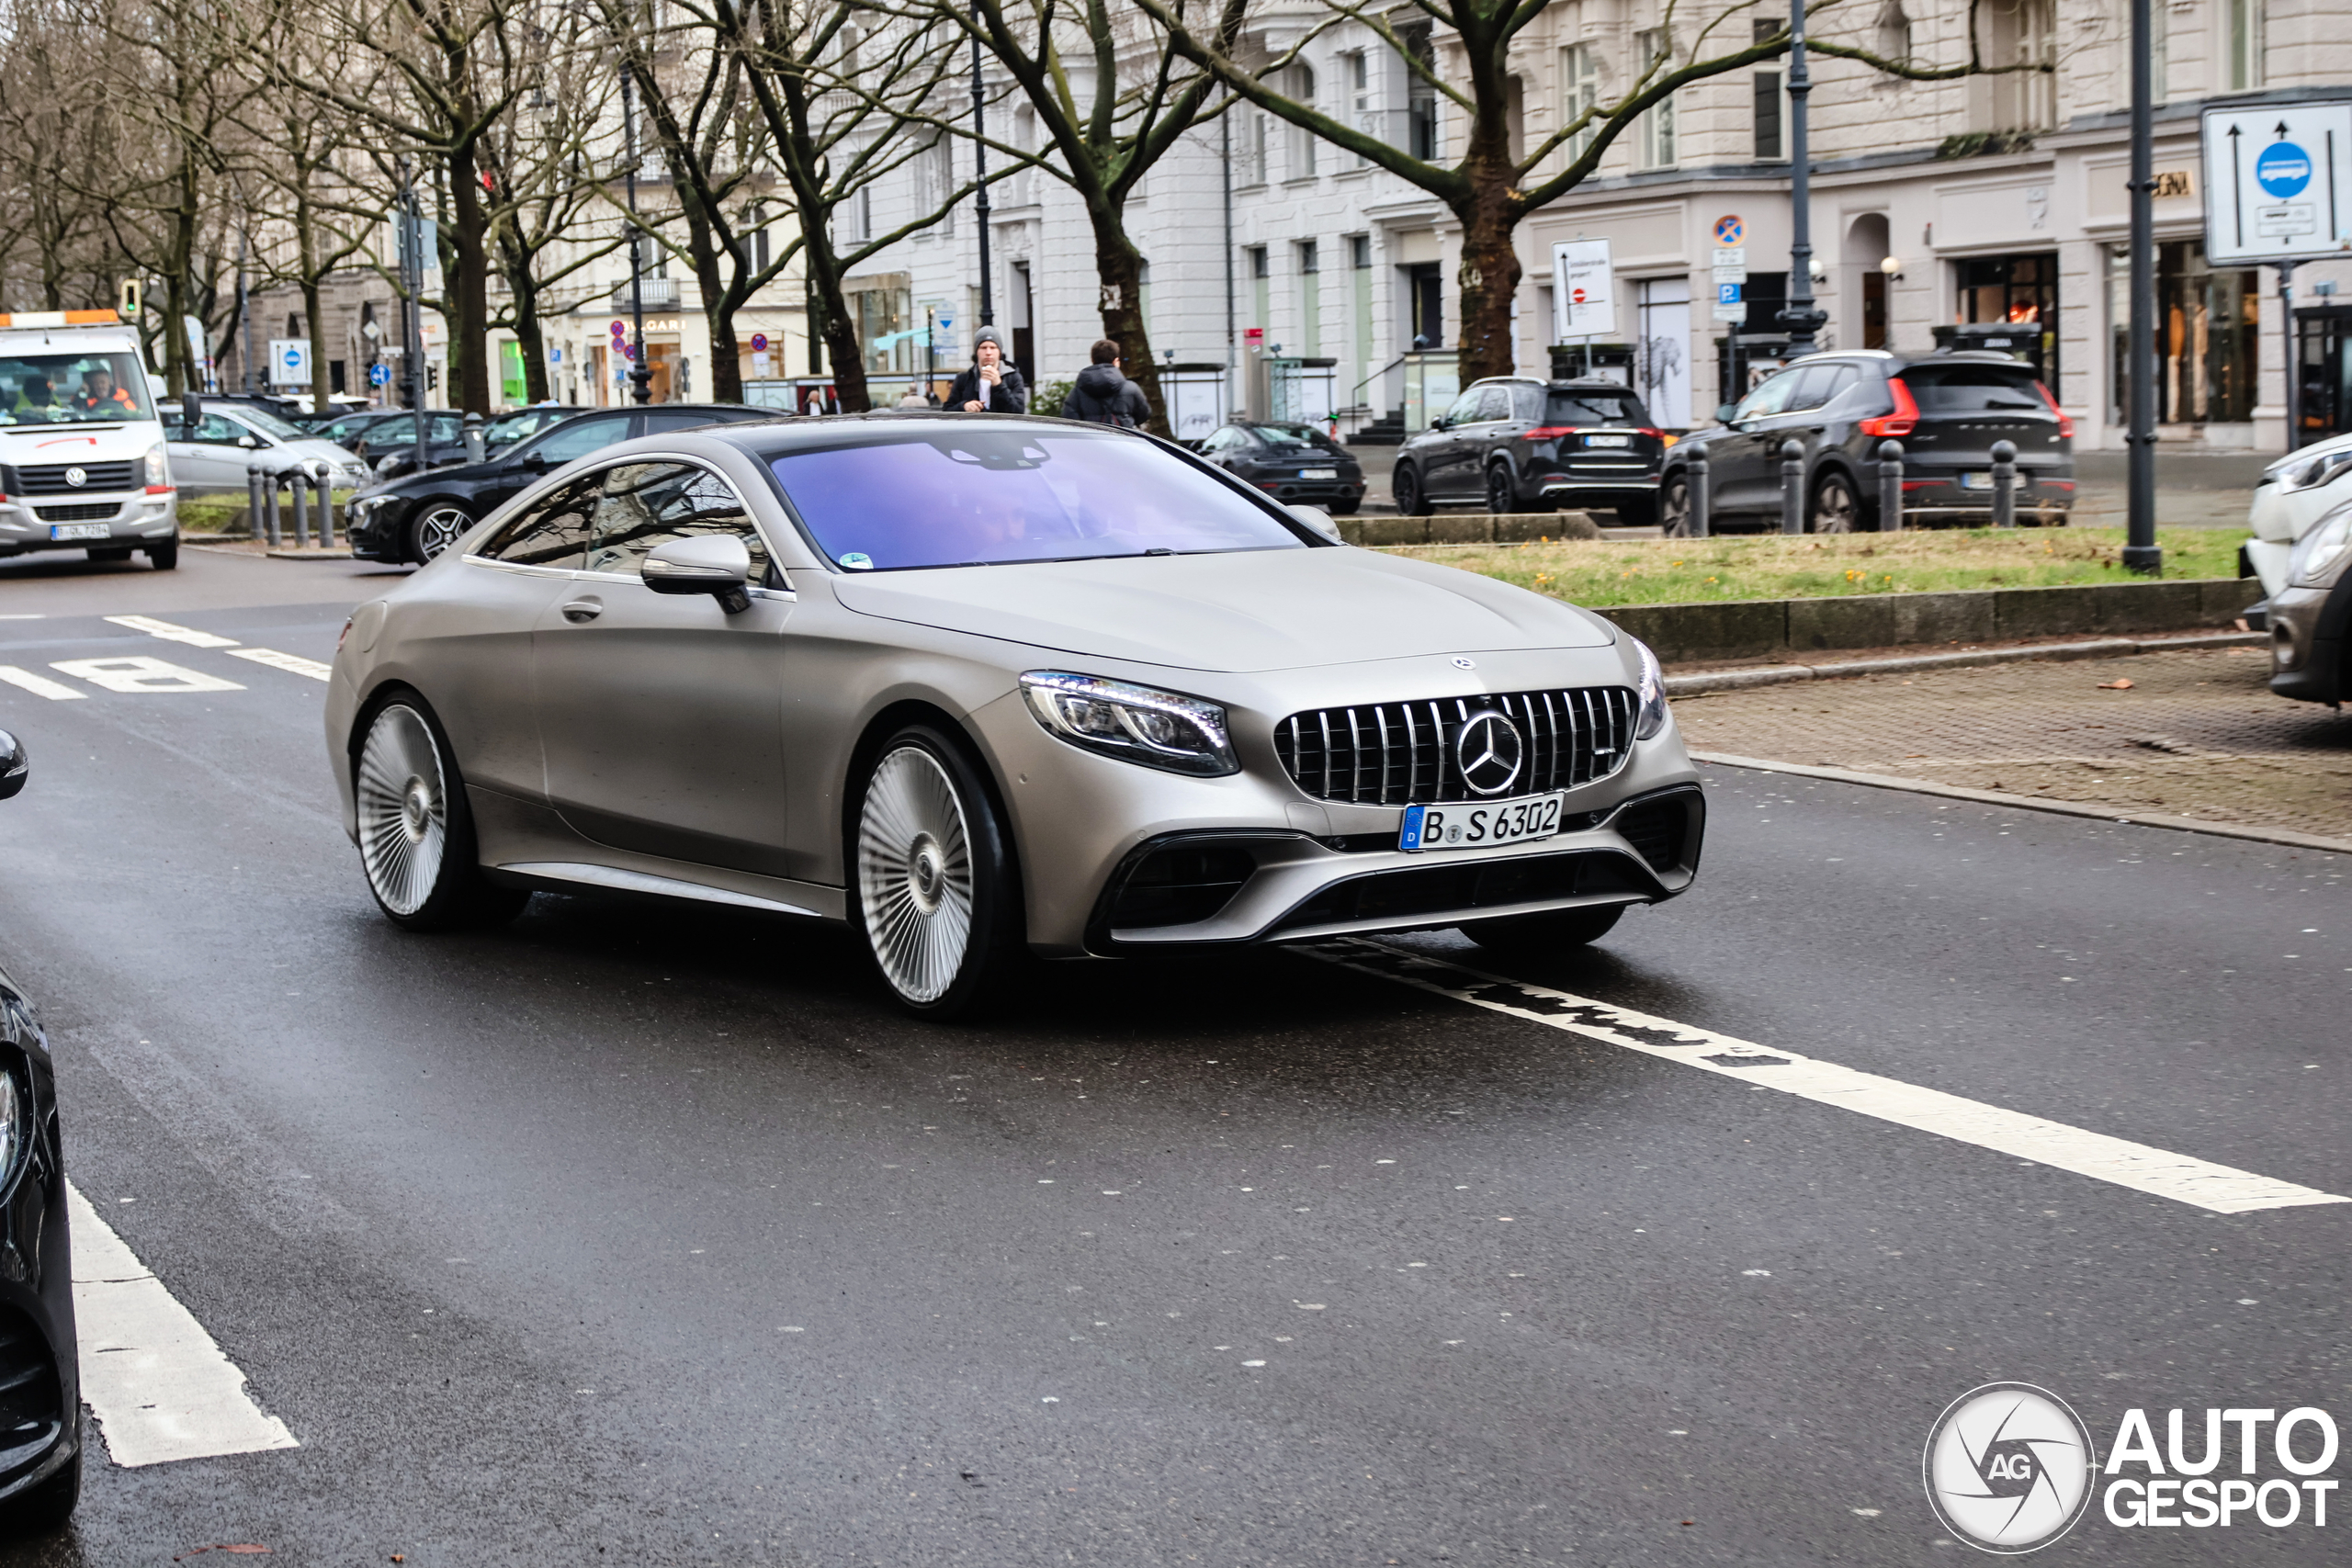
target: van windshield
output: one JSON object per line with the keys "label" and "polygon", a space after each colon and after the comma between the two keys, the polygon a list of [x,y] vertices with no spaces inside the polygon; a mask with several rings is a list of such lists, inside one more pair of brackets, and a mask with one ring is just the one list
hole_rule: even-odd
{"label": "van windshield", "polygon": [[31,355],[0,355],[0,424],[109,423],[153,418],[144,373],[134,355],[126,350],[75,354]]}

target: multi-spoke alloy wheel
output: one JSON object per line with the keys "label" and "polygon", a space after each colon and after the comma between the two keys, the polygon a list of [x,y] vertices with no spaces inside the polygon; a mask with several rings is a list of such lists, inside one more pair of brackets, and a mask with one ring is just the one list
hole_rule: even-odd
{"label": "multi-spoke alloy wheel", "polygon": [[1832,475],[1823,480],[1815,494],[1811,531],[1819,534],[1845,534],[1856,532],[1860,509],[1853,491],[1842,477]]}
{"label": "multi-spoke alloy wheel", "polygon": [[430,508],[416,519],[413,525],[412,553],[420,563],[429,562],[446,551],[474,525],[475,520],[459,508],[445,503]]}
{"label": "multi-spoke alloy wheel", "polygon": [[983,1001],[1008,976],[1022,942],[1022,919],[1011,860],[989,792],[954,740],[926,726],[902,730],[882,745],[866,776],[855,815],[854,881],[860,928],[880,974],[902,1006],[925,1016],[952,1017]]}
{"label": "multi-spoke alloy wheel", "polygon": [[1668,481],[1660,502],[1659,518],[1665,535],[1669,537],[1690,536],[1692,532],[1692,522],[1690,488],[1686,479],[1679,476]]}
{"label": "multi-spoke alloy wheel", "polygon": [[356,781],[359,845],[371,888],[389,913],[412,917],[427,902],[439,878],[448,839],[447,795],[438,750],[422,716],[403,703],[384,706],[372,722],[361,750]]}

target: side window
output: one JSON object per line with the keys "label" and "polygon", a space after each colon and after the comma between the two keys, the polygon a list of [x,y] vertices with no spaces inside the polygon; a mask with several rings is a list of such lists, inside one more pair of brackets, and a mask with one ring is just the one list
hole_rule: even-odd
{"label": "side window", "polygon": [[553,430],[527,451],[547,460],[550,465],[560,466],[618,442],[626,438],[628,415],[604,418],[589,417],[574,420]]}
{"label": "side window", "polygon": [[1515,385],[1510,389],[1512,408],[1510,416],[1515,420],[1532,423],[1541,420],[1544,400],[1544,389],[1537,386]]}
{"label": "side window", "polygon": [[560,486],[514,519],[476,554],[504,562],[575,570],[580,567],[605,473],[583,475]]}
{"label": "side window", "polygon": [[1858,372],[1851,366],[1833,364],[1805,366],[1789,373],[1797,378],[1796,384],[1781,412],[1792,413],[1822,408],[1840,390],[1853,384]]}
{"label": "side window", "polygon": [[[201,421],[197,440],[205,444],[234,446],[240,438],[254,434],[243,426],[219,414],[207,413]],[[266,444],[256,436],[256,446]]]}
{"label": "side window", "polygon": [[456,414],[435,414],[431,417],[428,438],[432,444],[453,445],[461,442],[464,434],[463,417]]}
{"label": "side window", "polygon": [[1826,389],[1820,399],[1821,405],[1826,406],[1857,385],[1860,378],[1860,367],[1849,365],[1842,365],[1835,367]]}
{"label": "side window", "polygon": [[768,580],[768,551],[741,501],[726,480],[699,466],[673,461],[618,466],[606,471],[602,497],[597,506],[587,559],[587,570],[637,577],[644,556],[664,543],[693,536],[727,533],[741,538],[751,557],[750,581],[757,585]]}
{"label": "side window", "polygon": [[702,412],[666,412],[655,411],[646,413],[644,431],[646,434],[661,434],[711,424],[715,422],[709,413]]}
{"label": "side window", "polygon": [[1781,413],[1788,405],[1803,370],[1784,370],[1772,376],[1754,389],[1735,412],[1733,423]]}
{"label": "side window", "polygon": [[1476,422],[1484,400],[1484,389],[1475,387],[1461,392],[1445,415],[1450,424],[1454,426]]}
{"label": "side window", "polygon": [[1483,395],[1477,417],[1481,423],[1507,422],[1512,417],[1510,389],[1506,386],[1489,386],[1483,389]]}

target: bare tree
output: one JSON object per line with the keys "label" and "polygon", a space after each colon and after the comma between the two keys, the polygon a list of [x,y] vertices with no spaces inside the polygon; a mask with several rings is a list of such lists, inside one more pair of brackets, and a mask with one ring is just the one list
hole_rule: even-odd
{"label": "bare tree", "polygon": [[[1255,106],[1385,170],[1442,201],[1461,225],[1461,372],[1464,380],[1511,372],[1510,308],[1522,274],[1514,242],[1516,227],[1530,213],[1568,194],[1594,174],[1611,145],[1647,112],[1683,87],[1787,54],[1791,39],[1785,25],[1758,39],[1755,0],[1742,0],[1710,13],[1668,0],[1654,35],[1663,46],[1636,63],[1632,80],[1616,98],[1595,104],[1539,141],[1513,150],[1511,81],[1514,48],[1547,9],[1544,0],[1418,0],[1392,10],[1347,0],[1318,0],[1323,17],[1286,49],[1266,55],[1245,55],[1231,34],[1201,31],[1188,21],[1181,0],[1132,0],[1166,28],[1170,47]],[[1401,59],[1409,73],[1460,115],[1462,133],[1446,141],[1452,161],[1422,155],[1283,90],[1289,68],[1316,38],[1346,22],[1365,27]],[[1949,67],[1888,60],[1859,46],[1830,39],[1808,39],[1808,49],[1910,79],[1935,80],[2007,70],[2048,70],[2046,63],[1988,68],[1977,58]],[[1833,11],[1839,0],[1816,0],[1805,8],[1808,18]]]}
{"label": "bare tree", "polygon": [[12,153],[0,166],[0,200],[16,220],[0,231],[0,277],[10,296],[0,308],[27,297],[15,290],[29,287],[46,310],[92,307],[113,302],[109,277],[121,265],[102,223],[100,191],[119,174],[125,151],[107,130],[107,111],[78,90],[87,73],[88,44],[69,6],[57,0],[17,0],[7,7],[6,38],[0,44],[0,133]]}

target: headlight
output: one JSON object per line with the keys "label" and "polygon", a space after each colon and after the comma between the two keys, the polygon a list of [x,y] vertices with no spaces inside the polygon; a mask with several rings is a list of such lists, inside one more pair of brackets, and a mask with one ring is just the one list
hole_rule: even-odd
{"label": "headlight", "polygon": [[2290,579],[2296,586],[2327,587],[2340,572],[2352,548],[2352,505],[2342,506],[2323,519],[2320,525],[2295,546],[2290,566]]}
{"label": "headlight", "polygon": [[1218,776],[1238,773],[1223,707],[1197,698],[1083,674],[1037,670],[1020,676],[1023,695],[1039,723],[1050,732],[1074,745],[1142,765],[1199,776]]}
{"label": "headlight", "polygon": [[144,457],[145,485],[153,489],[168,488],[170,484],[165,445],[159,443],[150,448]]}
{"label": "headlight", "polygon": [[1636,693],[1639,701],[1634,739],[1641,740],[1651,739],[1662,729],[1668,718],[1668,705],[1662,669],[1653,651],[1636,637],[1631,641],[1639,661]]}
{"label": "headlight", "polygon": [[0,1067],[0,1184],[4,1184],[14,1173],[18,1156],[26,1145],[25,1103],[14,1071]]}
{"label": "headlight", "polygon": [[2352,469],[2352,448],[2313,457],[2296,457],[2271,466],[2263,475],[2264,481],[2278,483],[2283,492],[2295,492],[2330,484]]}

